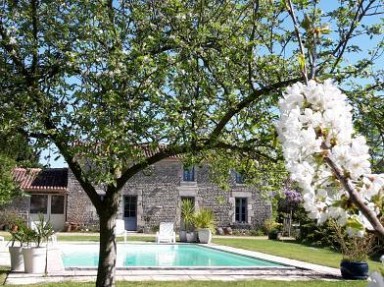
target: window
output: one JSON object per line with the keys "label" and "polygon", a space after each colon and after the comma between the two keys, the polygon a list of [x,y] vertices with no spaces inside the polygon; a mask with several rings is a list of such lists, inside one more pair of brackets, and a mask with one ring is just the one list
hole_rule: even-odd
{"label": "window", "polygon": [[195,172],[194,167],[184,167],[183,172],[183,181],[190,182],[196,181],[195,180]]}
{"label": "window", "polygon": [[235,221],[237,222],[246,223],[248,222],[247,217],[247,198],[236,198],[235,201]]}
{"label": "window", "polygon": [[48,200],[48,196],[46,195],[31,195],[30,202],[30,213],[32,214],[36,214],[40,213],[47,214]]}
{"label": "window", "polygon": [[125,196],[124,205],[124,217],[136,217],[137,207],[137,197],[135,196]]}
{"label": "window", "polygon": [[51,214],[64,214],[64,196],[58,195],[52,195],[51,200]]}
{"label": "window", "polygon": [[245,180],[245,178],[244,174],[240,173],[241,172],[236,172],[235,175],[235,182],[238,184],[244,184]]}

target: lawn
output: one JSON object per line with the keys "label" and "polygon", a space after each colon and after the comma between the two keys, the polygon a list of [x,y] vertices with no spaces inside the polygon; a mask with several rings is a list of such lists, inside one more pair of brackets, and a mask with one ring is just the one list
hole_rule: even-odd
{"label": "lawn", "polygon": [[[302,261],[338,268],[342,258],[341,254],[326,248],[317,248],[304,245],[289,241],[262,240],[230,238],[221,237],[217,238],[214,238],[213,243],[244,249],[261,252],[269,254]],[[381,263],[370,260],[368,262],[370,270],[377,270],[381,264]]]}
{"label": "lawn", "polygon": [[10,269],[10,268],[2,266],[0,266],[0,285],[4,285],[4,284],[6,277],[7,273]]}

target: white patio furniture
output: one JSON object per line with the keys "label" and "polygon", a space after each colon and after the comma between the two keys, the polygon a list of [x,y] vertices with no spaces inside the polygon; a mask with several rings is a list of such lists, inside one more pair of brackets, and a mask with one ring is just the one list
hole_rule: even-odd
{"label": "white patio furniture", "polygon": [[0,249],[4,248],[5,246],[5,238],[2,236],[0,236]]}
{"label": "white patio furniture", "polygon": [[174,231],[174,223],[172,222],[161,222],[159,227],[159,231],[156,234],[156,242],[159,243],[163,242],[168,243],[175,243],[176,241],[176,235]]}
{"label": "white patio furniture", "polygon": [[124,238],[124,242],[128,241],[127,240],[127,237],[128,233],[126,229],[125,228],[125,221],[122,219],[116,219],[115,235],[116,237],[121,236],[125,237]]}

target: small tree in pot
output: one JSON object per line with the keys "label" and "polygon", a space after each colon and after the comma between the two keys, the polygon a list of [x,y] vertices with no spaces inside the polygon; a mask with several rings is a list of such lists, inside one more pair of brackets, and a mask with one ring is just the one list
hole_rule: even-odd
{"label": "small tree in pot", "polygon": [[194,204],[192,200],[190,199],[184,199],[182,200],[181,209],[181,221],[180,232],[179,237],[181,242],[191,242],[195,241],[195,236],[194,232],[195,224],[195,219],[194,212],[195,214]]}
{"label": "small tree in pot", "polygon": [[49,238],[54,234],[53,226],[50,222],[45,220],[43,215],[39,215],[39,220],[34,224],[33,229],[28,229],[26,233],[27,234],[28,242],[30,243],[34,242],[36,246],[31,246],[23,249],[25,272],[30,273],[43,273],[47,274],[48,246],[41,246],[44,242],[48,243]]}
{"label": "small tree in pot", "polygon": [[[10,243],[9,250],[11,261],[11,271],[14,271],[19,272],[24,271],[24,263],[22,251],[23,245],[26,241],[27,239],[27,235],[26,233],[27,227],[23,221],[20,220],[10,226],[10,233],[12,237]],[[16,243],[17,242],[20,244],[16,245]]]}
{"label": "small tree in pot", "polygon": [[215,228],[214,219],[214,215],[211,209],[204,208],[199,211],[199,212],[195,213],[195,225],[198,231],[198,236],[200,243],[207,244],[211,243],[212,235],[212,230],[213,232]]}
{"label": "small tree in pot", "polygon": [[368,272],[369,270],[367,260],[369,254],[373,251],[375,239],[373,234],[364,234],[362,231],[360,234],[352,231],[352,229],[344,228],[338,225],[336,221],[331,220],[331,225],[335,231],[334,237],[336,242],[340,245],[340,248],[343,255],[343,258],[340,264],[340,268],[341,274],[344,279],[355,280],[364,280],[368,278]]}

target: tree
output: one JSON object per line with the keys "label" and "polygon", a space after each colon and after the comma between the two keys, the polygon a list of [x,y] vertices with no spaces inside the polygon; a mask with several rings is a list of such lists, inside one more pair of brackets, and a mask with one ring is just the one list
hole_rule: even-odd
{"label": "tree", "polygon": [[[19,187],[18,183],[14,182],[13,175],[13,171],[15,167],[37,167],[39,164],[39,154],[33,145],[30,144],[27,136],[19,133],[16,129],[9,130],[10,127],[6,125],[1,125],[0,134],[0,160],[1,164],[0,169],[0,206],[8,203],[15,197],[22,195],[22,191]],[[4,120],[1,117],[0,120]]]}
{"label": "tree", "polygon": [[10,159],[14,160],[19,167],[36,167],[40,165],[39,162],[40,152],[38,151],[36,146],[31,143],[27,136],[21,134],[16,130],[6,133],[0,133],[0,154]]}
{"label": "tree", "polygon": [[18,185],[14,182],[13,177],[13,172],[12,174],[13,169],[15,166],[15,162],[1,154],[0,155],[0,163],[1,161],[0,170],[0,206],[1,206],[8,203],[15,197],[21,195],[21,191]]}
{"label": "tree", "polygon": [[[116,216],[121,197],[121,189],[130,178],[150,165],[172,155],[185,153],[200,158],[205,151],[217,150],[221,151],[236,150],[257,160],[267,162],[278,158],[275,130],[271,124],[278,116],[274,109],[281,89],[305,76],[301,72],[304,57],[311,58],[308,75],[316,69],[318,76],[336,75],[338,80],[343,83],[355,76],[364,76],[354,69],[360,62],[346,66],[343,60],[357,50],[350,42],[362,34],[358,29],[369,31],[375,40],[380,32],[371,28],[374,24],[361,25],[365,17],[374,16],[378,11],[381,1],[343,1],[331,11],[321,14],[315,1],[294,1],[297,13],[292,18],[304,28],[286,23],[293,11],[285,1],[100,1],[57,1],[35,0],[7,1],[3,0],[0,9],[0,63],[1,103],[5,106],[4,115],[7,124],[17,127],[21,133],[37,139],[43,144],[55,144],[96,209],[100,220],[100,255],[96,286],[114,286],[116,247],[114,232]],[[328,22],[334,23],[332,37],[326,38],[319,27]],[[301,34],[305,35],[307,49],[300,54],[296,47]],[[96,191],[96,186],[103,186],[106,195],[101,198]],[[374,62],[364,61],[365,68],[374,67]],[[314,17],[309,23],[306,14]],[[216,152],[228,156],[231,152]]]}

